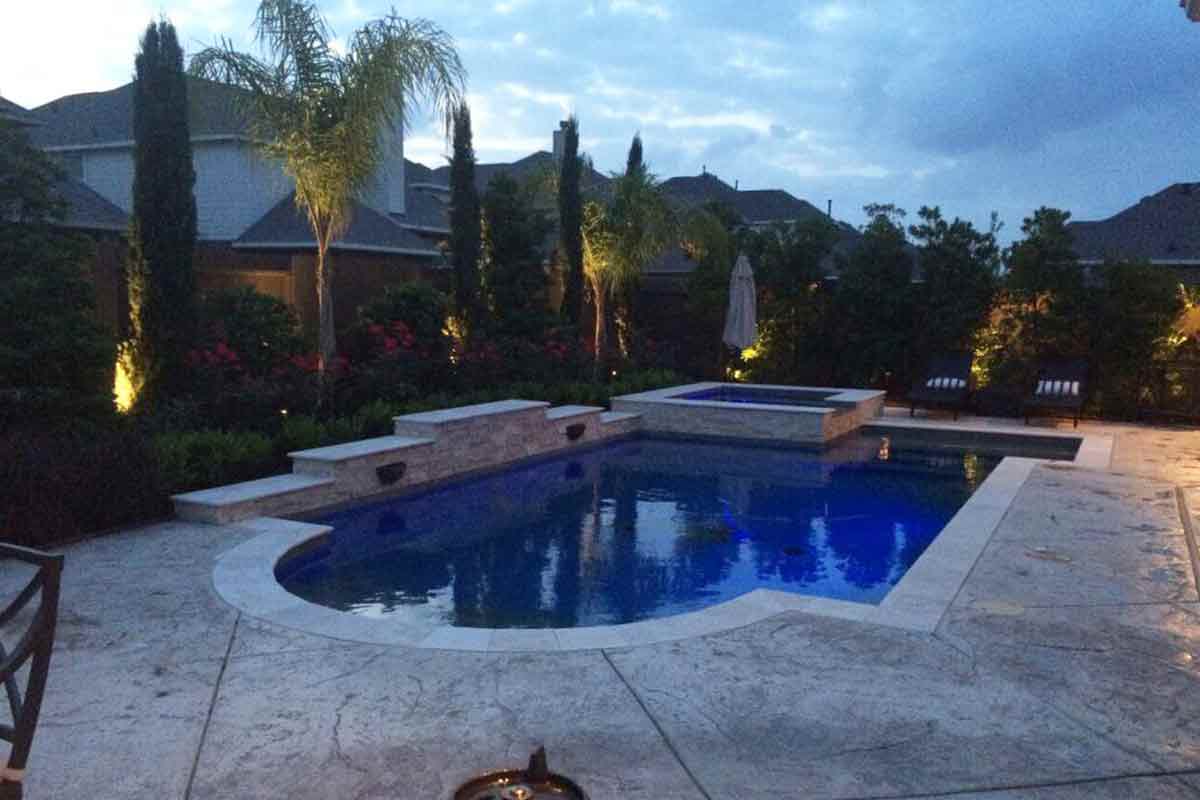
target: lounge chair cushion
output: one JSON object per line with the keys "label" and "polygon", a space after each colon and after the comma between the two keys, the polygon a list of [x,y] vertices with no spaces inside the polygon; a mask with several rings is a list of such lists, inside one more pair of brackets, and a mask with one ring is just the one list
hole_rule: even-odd
{"label": "lounge chair cushion", "polygon": [[1080,390],[1080,381],[1046,380],[1039,380],[1035,392],[1036,395],[1047,396],[1067,396],[1078,397]]}

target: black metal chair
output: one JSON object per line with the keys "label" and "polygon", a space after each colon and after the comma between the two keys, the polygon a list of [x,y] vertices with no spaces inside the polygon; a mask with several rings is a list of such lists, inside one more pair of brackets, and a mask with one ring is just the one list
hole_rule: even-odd
{"label": "black metal chair", "polygon": [[1044,361],[1039,365],[1036,382],[1031,393],[1021,406],[1026,425],[1032,414],[1039,413],[1049,416],[1061,416],[1073,418],[1073,427],[1077,428],[1081,412],[1086,400],[1088,367],[1085,359]]}
{"label": "black metal chair", "polygon": [[957,421],[960,412],[966,408],[972,386],[971,369],[974,356],[970,353],[944,354],[932,360],[925,374],[912,388],[909,394],[910,416],[914,416],[916,407],[922,407],[952,410]]}
{"label": "black metal chair", "polygon": [[[0,631],[14,621],[40,593],[40,599],[28,625],[19,635],[10,653],[0,641],[0,681],[6,691],[12,725],[0,723],[0,740],[7,741],[11,747],[6,761],[0,759],[0,800],[21,800],[26,763],[36,728],[44,694],[56,629],[63,557],[9,544],[0,544],[0,559],[12,559],[37,567],[37,571],[11,603],[0,612]],[[28,662],[29,666],[24,690],[19,686],[18,673]]]}

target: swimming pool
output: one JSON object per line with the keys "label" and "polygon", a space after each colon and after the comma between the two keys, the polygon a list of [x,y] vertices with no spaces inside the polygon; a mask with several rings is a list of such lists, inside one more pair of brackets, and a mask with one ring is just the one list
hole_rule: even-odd
{"label": "swimming pool", "polygon": [[[314,519],[335,529],[319,545],[279,562],[275,575],[288,591],[313,603],[368,617],[398,618],[413,623],[492,628],[563,628],[624,623],[698,610],[762,587],[867,603],[881,601],[1008,450],[987,446],[915,446],[861,433],[820,452],[725,443],[646,438],[621,441],[591,450],[509,469],[414,495],[331,512]],[[1071,458],[1075,445],[1024,446],[1018,452],[1029,456]]]}

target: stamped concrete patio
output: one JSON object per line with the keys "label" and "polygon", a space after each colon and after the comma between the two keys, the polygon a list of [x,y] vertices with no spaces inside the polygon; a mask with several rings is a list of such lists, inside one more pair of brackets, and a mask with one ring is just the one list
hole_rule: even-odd
{"label": "stamped concrete patio", "polygon": [[1200,798],[1200,606],[1195,539],[1181,512],[1180,495],[1200,512],[1200,432],[1091,424],[1116,440],[1110,472],[1036,467],[933,635],[791,612],[723,634],[649,646],[569,653],[467,653],[352,644],[263,624],[228,607],[210,588],[214,559],[252,534],[178,522],[157,525],[68,547],[59,641],[27,787],[28,798],[438,798],[477,771],[521,763],[538,743],[548,746],[552,767],[575,778],[594,798],[1004,798]]}

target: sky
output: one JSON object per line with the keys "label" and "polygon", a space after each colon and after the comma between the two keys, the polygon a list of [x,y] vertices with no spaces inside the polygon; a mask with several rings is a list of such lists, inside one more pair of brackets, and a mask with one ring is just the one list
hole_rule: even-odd
{"label": "sky", "polygon": [[[552,132],[569,112],[579,116],[583,148],[602,172],[622,169],[630,138],[640,131],[651,170],[661,177],[698,174],[704,169],[743,189],[782,188],[860,226],[865,203],[886,201],[907,209],[912,222],[920,205],[933,205],[986,229],[991,212],[999,213],[1004,242],[1018,236],[1022,219],[1042,204],[1068,209],[1076,219],[1102,219],[1177,181],[1200,181],[1200,24],[1188,22],[1177,0],[790,0],[786,2],[734,0],[394,0],[399,15],[431,19],[454,37],[466,68],[478,160],[510,161],[551,145]],[[161,12],[174,23],[189,54],[223,35],[250,49],[254,0],[76,0],[11,3],[0,36],[0,94],[29,108],[70,93],[110,89],[129,80],[139,33]],[[417,109],[406,140],[406,156],[432,166],[445,163],[446,141],[428,110]],[[390,10],[393,2],[326,0],[319,5],[339,39]],[[22,31],[53,32],[53,36],[22,35]]]}

